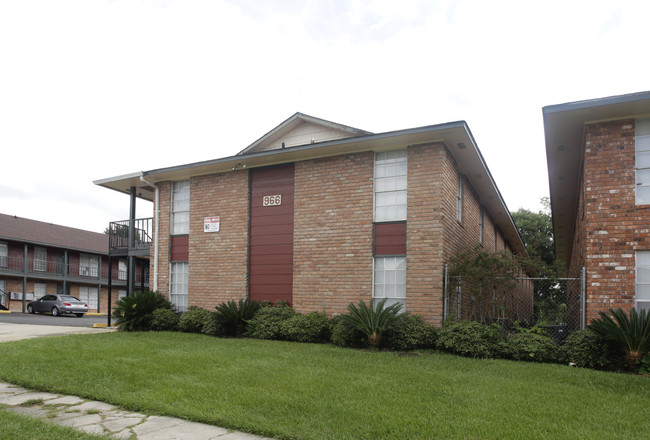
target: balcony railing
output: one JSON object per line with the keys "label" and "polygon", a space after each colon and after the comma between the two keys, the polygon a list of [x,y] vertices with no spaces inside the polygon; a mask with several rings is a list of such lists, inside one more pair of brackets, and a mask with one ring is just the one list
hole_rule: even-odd
{"label": "balcony railing", "polygon": [[129,220],[118,221],[109,223],[109,249],[146,249],[150,248],[152,242],[153,228],[153,218],[134,219],[134,238],[132,247],[129,244]]}
{"label": "balcony railing", "polygon": [[[98,267],[82,265],[78,263],[67,264],[58,262],[47,261],[30,258],[3,256],[0,259],[0,273],[13,274],[23,274],[47,277],[55,279],[68,279],[98,281],[105,283],[108,281],[108,268],[99,269]],[[127,281],[127,272],[115,267],[112,271],[112,282],[119,284]],[[142,274],[140,270],[136,270],[135,277],[135,282],[139,284],[142,283]],[[145,273],[144,283],[149,283],[149,277],[148,272]]]}

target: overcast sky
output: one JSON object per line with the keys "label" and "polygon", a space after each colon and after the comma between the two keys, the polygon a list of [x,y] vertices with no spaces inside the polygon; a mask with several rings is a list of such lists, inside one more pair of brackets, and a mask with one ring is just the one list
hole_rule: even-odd
{"label": "overcast sky", "polygon": [[[128,218],[129,197],[94,185],[91,181],[123,174],[233,155],[298,111],[375,133],[462,120],[466,120],[509,209],[540,209],[539,199],[548,193],[542,114],[542,106],[650,90],[647,23],[650,7],[648,0],[447,1],[389,0],[376,1],[212,0],[86,0],[0,0],[0,213],[102,232],[110,221]],[[137,216],[151,216],[150,203],[139,203]]]}

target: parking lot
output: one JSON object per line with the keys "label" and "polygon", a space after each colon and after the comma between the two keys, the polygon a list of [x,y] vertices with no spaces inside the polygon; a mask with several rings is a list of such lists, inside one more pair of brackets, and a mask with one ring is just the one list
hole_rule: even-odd
{"label": "parking lot", "polygon": [[84,315],[80,318],[73,315],[64,315],[55,317],[48,314],[35,314],[33,315],[17,312],[11,313],[0,313],[0,323],[21,324],[56,326],[79,327],[88,327],[92,328],[94,324],[107,324],[107,316]]}

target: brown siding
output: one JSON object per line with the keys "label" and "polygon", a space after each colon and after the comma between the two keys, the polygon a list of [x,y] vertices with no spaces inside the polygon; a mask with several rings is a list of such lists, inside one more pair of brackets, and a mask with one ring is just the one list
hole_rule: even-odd
{"label": "brown siding", "polygon": [[[293,237],[294,215],[294,164],[284,165],[285,166],[251,170],[251,179],[250,206],[251,211],[249,276],[249,294],[251,299],[272,301],[285,300],[292,304],[293,278]],[[264,197],[281,195],[281,205],[264,206]]]}
{"label": "brown siding", "polygon": [[189,236],[185,235],[186,236],[171,236],[171,261],[189,261]]}
{"label": "brown siding", "polygon": [[398,223],[379,223],[375,224],[374,239],[374,255],[378,256],[395,255],[406,255],[406,222],[400,222]]}

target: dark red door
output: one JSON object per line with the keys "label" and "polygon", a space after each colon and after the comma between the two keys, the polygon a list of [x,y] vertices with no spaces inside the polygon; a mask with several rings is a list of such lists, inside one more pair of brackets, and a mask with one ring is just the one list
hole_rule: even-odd
{"label": "dark red door", "polygon": [[290,164],[276,167],[251,170],[251,211],[249,273],[249,288],[250,298],[261,301],[266,300],[273,302],[285,300],[292,304],[293,264],[293,227],[294,205],[294,165]]}

